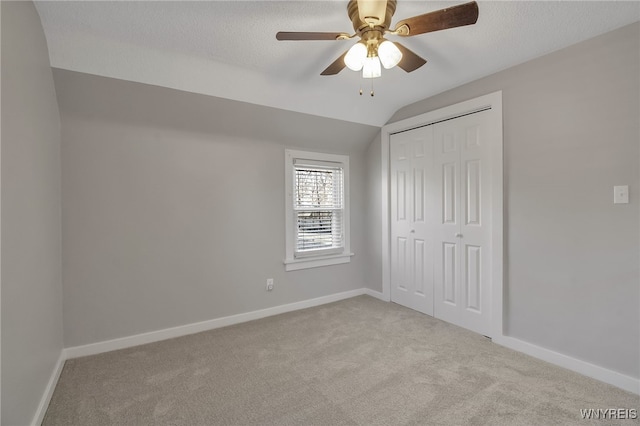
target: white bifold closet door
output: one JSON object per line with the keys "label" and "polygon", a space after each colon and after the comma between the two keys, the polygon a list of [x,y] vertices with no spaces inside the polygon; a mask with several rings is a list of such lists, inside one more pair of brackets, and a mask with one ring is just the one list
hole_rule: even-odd
{"label": "white bifold closet door", "polygon": [[430,224],[434,221],[433,210],[429,206],[433,203],[434,183],[430,177],[433,173],[432,169],[433,131],[432,127],[428,126],[393,135],[390,146],[391,172],[391,257],[391,297],[393,301],[426,314],[433,315],[433,228]]}
{"label": "white bifold closet door", "polygon": [[491,204],[489,127],[487,123],[487,111],[473,114],[392,135],[390,145],[391,195],[391,295],[392,301],[482,334],[490,336],[491,302],[490,286],[491,260],[491,230],[490,226]]}

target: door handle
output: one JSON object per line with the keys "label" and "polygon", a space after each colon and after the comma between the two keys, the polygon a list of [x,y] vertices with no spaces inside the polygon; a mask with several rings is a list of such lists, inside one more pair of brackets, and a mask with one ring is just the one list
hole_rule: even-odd
{"label": "door handle", "polygon": [[460,233],[456,233],[454,236],[457,238],[461,238],[464,236]]}

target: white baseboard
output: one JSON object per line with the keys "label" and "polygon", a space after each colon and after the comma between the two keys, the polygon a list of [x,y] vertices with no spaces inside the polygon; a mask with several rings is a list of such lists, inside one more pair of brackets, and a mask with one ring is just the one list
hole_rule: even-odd
{"label": "white baseboard", "polygon": [[54,391],[66,360],[64,350],[62,350],[53,371],[37,409],[31,424],[35,426],[37,425],[41,425],[52,397]]}
{"label": "white baseboard", "polygon": [[492,339],[493,342],[509,348],[526,354],[553,364],[617,387],[632,393],[640,395],[640,379],[635,378],[571,357],[536,345],[508,336],[499,336]]}
{"label": "white baseboard", "polygon": [[384,296],[382,292],[376,291],[369,288],[364,288],[364,294],[365,294],[378,299],[384,301],[388,302],[389,300],[385,297]]}
{"label": "white baseboard", "polygon": [[270,316],[326,304],[345,299],[365,294],[365,288],[344,292],[274,307],[215,319],[136,335],[100,342],[68,348],[64,350],[65,359],[68,359],[97,354],[178,337],[263,318]]}

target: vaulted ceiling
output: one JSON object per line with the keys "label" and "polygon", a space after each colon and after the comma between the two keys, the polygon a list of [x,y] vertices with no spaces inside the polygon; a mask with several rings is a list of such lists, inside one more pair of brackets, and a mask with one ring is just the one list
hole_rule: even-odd
{"label": "vaulted ceiling", "polygon": [[[403,44],[428,60],[426,65],[409,74],[398,68],[383,70],[382,78],[363,80],[359,73],[345,69],[336,76],[320,76],[320,72],[352,45],[355,41],[276,41],[276,31],[312,31],[353,32],[346,10],[347,1],[265,1],[120,1],[36,2],[48,43],[51,65],[57,68],[167,87],[202,94],[381,127],[402,106],[636,21],[640,20],[640,1],[592,1],[479,1],[479,18],[477,24],[402,39]],[[392,22],[465,2],[400,0]],[[372,82],[375,96],[369,96]],[[358,93],[362,86],[364,95]]]}

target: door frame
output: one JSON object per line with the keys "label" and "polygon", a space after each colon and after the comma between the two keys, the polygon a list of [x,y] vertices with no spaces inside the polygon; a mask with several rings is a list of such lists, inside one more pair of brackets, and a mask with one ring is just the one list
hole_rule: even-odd
{"label": "door frame", "polygon": [[383,126],[381,132],[381,174],[382,260],[382,300],[391,301],[391,293],[390,289],[391,277],[390,234],[391,230],[390,199],[390,138],[393,134],[451,119],[477,112],[486,110],[490,111],[489,125],[493,127],[497,136],[490,149],[490,156],[492,165],[491,176],[492,201],[491,228],[492,281],[491,286],[491,337],[495,338],[503,336],[503,300],[504,254],[504,230],[503,225],[504,207],[503,172],[504,166],[503,159],[502,90],[482,96]]}

